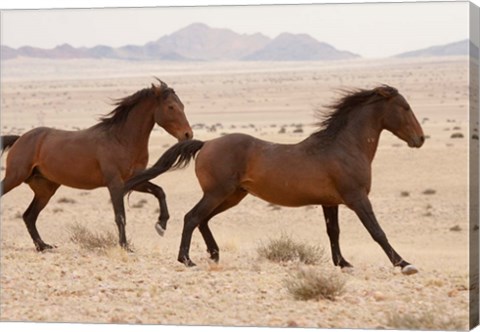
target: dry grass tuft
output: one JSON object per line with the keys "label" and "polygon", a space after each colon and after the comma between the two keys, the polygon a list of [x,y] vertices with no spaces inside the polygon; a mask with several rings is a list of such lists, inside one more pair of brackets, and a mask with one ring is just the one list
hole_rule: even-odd
{"label": "dry grass tuft", "polygon": [[259,256],[275,262],[299,261],[308,264],[316,264],[325,261],[324,252],[323,248],[302,243],[296,242],[288,236],[283,234],[277,239],[271,239],[268,244],[263,244],[259,247],[257,249]]}
{"label": "dry grass tuft", "polygon": [[345,280],[343,276],[337,272],[325,269],[326,268],[320,269],[306,268],[302,267],[295,273],[285,280],[285,284],[288,290],[296,300],[317,300],[326,299],[334,301],[336,297],[340,295],[344,292],[345,284]]}
{"label": "dry grass tuft", "polygon": [[[84,226],[78,223],[75,223],[68,226],[70,234],[70,240],[74,243],[78,245],[83,249],[94,251],[95,250],[106,251],[109,249],[119,246],[118,241],[118,236],[112,232],[108,232],[104,234],[96,233],[92,232]],[[132,246],[131,243],[127,240],[128,245],[131,249]]]}
{"label": "dry grass tuft", "polygon": [[455,139],[462,138],[465,136],[461,133],[457,133],[459,132],[451,134],[450,138]]}
{"label": "dry grass tuft", "polygon": [[63,197],[57,200],[58,203],[67,204],[74,204],[77,202],[74,199],[65,197]]}
{"label": "dry grass tuft", "polygon": [[142,199],[140,200],[136,203],[131,206],[133,208],[142,208],[147,204],[147,200],[146,199]]}
{"label": "dry grass tuft", "polygon": [[441,311],[430,309],[432,310],[413,311],[404,313],[400,313],[397,311],[393,311],[387,315],[387,328],[415,330],[439,330],[443,331],[454,330],[465,330],[467,327],[467,322],[466,318],[464,319],[448,317],[448,314]]}
{"label": "dry grass tuft", "polygon": [[432,195],[436,194],[436,190],[432,189],[429,188],[429,189],[424,190],[422,193],[422,194],[427,195]]}
{"label": "dry grass tuft", "polygon": [[407,191],[401,191],[400,196],[403,197],[409,197],[410,195],[411,194]]}

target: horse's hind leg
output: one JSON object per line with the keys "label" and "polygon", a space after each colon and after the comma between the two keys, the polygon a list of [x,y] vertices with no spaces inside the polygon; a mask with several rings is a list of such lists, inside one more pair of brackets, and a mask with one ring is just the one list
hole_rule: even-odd
{"label": "horse's hind leg", "polygon": [[48,203],[50,199],[55,193],[59,186],[59,185],[44,178],[38,175],[35,175],[27,181],[34,193],[34,197],[31,203],[23,215],[23,219],[26,225],[28,231],[36,247],[37,251],[42,251],[46,249],[51,249],[54,247],[45,243],[41,238],[36,227],[36,222],[39,214]]}
{"label": "horse's hind leg", "polygon": [[24,181],[22,180],[13,181],[13,179],[7,178],[7,177],[3,179],[0,184],[0,196],[2,196],[6,194],[11,190],[19,185]]}
{"label": "horse's hind leg", "polygon": [[340,233],[338,219],[338,206],[322,206],[326,223],[327,233],[329,237],[330,243],[333,262],[335,266],[340,266],[341,268],[348,267],[353,267],[349,262],[345,260],[341,253],[339,242],[339,235]]}
{"label": "horse's hind leg", "polygon": [[207,247],[207,250],[210,255],[210,258],[215,262],[219,262],[219,248],[208,225],[209,220],[218,214],[238,204],[248,193],[242,189],[240,189],[230,196],[222,203],[204,220],[200,222],[199,226],[199,230],[201,233]]}
{"label": "horse's hind leg", "polygon": [[158,220],[156,224],[155,223],[155,228],[159,235],[163,236],[167,226],[167,222],[169,218],[169,214],[167,205],[166,200],[166,196],[162,188],[150,182],[145,182],[133,188],[133,190],[140,192],[149,193],[155,196],[159,202],[160,212]]}
{"label": "horse's hind leg", "polygon": [[1,182],[0,186],[1,196],[6,194],[13,189],[21,184],[29,178],[32,170],[30,168],[23,165],[19,166],[10,164],[10,167],[8,164],[7,167],[5,177]]}
{"label": "horse's hind leg", "polygon": [[[180,248],[178,257],[178,261],[188,266],[196,266],[189,257],[189,253],[192,235],[194,229],[203,223],[208,222],[209,218],[214,215],[215,210],[233,193],[225,190],[224,186],[215,192],[209,192],[205,193],[201,200],[185,215]],[[214,240],[210,230],[209,230],[208,226],[203,226],[203,230],[202,234],[208,246],[210,246],[210,250],[214,250],[218,251],[218,247]]]}

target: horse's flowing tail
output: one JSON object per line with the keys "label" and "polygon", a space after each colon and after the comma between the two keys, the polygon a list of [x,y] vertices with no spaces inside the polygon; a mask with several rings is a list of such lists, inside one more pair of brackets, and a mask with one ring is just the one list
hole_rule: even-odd
{"label": "horse's flowing tail", "polygon": [[2,135],[0,139],[1,143],[1,153],[2,153],[11,147],[12,145],[21,137],[17,135],[4,135],[3,137]]}
{"label": "horse's flowing tail", "polygon": [[148,181],[169,170],[181,169],[186,167],[204,145],[204,141],[194,140],[189,140],[177,143],[166,151],[153,166],[131,178],[125,183],[124,192],[126,193],[132,190],[132,188],[143,182]]}

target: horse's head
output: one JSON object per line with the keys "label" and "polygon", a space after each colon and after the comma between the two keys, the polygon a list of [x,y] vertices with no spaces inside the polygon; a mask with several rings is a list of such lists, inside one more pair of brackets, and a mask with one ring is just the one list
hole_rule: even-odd
{"label": "horse's head", "polygon": [[378,94],[385,98],[383,105],[383,127],[407,143],[409,147],[414,147],[418,148],[422,146],[425,140],[425,137],[422,129],[406,99],[393,88],[387,86],[383,86],[375,89],[377,94]]}
{"label": "horse's head", "polygon": [[155,122],[169,133],[180,141],[185,140],[190,140],[193,136],[193,132],[184,112],[184,105],[176,94],[174,90],[170,88],[163,82],[159,80],[160,85],[156,86],[152,84],[152,88],[155,92],[156,97],[158,101],[158,106],[155,110],[154,116]]}

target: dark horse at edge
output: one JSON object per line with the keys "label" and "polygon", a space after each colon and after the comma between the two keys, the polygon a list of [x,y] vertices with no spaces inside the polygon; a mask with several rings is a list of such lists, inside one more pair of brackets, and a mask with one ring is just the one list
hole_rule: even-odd
{"label": "dark horse at edge", "polygon": [[188,266],[194,265],[189,256],[190,244],[193,230],[198,227],[205,242],[211,259],[219,261],[219,248],[208,225],[209,220],[216,215],[236,205],[249,193],[273,204],[292,207],[316,204],[322,205],[334,264],[343,268],[352,266],[342,255],[339,244],[338,206],[344,204],[355,212],[372,237],[382,248],[394,266],[399,266],[404,274],[416,273],[417,269],[405,260],[394,250],[376,219],[368,195],[371,188],[371,164],[374,157],[382,130],[388,130],[412,147],[420,148],[424,142],[423,131],[405,98],[393,87],[383,85],[371,90],[356,90],[347,92],[335,103],[329,107],[333,111],[321,122],[321,129],[297,144],[276,144],[242,134],[231,134],[204,142],[197,140],[178,143],[165,152],[153,166],[128,180],[125,187],[126,193],[139,184],[172,169],[185,167],[196,155],[195,172],[203,192],[203,197],[185,216],[178,261]]}
{"label": "dark horse at edge", "polygon": [[[126,221],[123,197],[124,181],[146,168],[148,160],[148,144],[151,131],[156,123],[180,141],[192,139],[193,134],[184,112],[184,106],[175,91],[159,80],[159,85],[152,85],[129,96],[118,100],[114,110],[102,118],[99,123],[87,129],[76,131],[68,131],[42,127],[33,129],[20,136],[14,135],[1,136],[2,151],[11,148],[7,156],[5,177],[1,183],[2,196],[23,182],[27,183],[34,193],[34,198],[23,215],[23,219],[37,251],[54,248],[42,240],[36,227],[36,223],[38,216],[61,185],[82,189],[93,189],[99,187],[107,187],[110,194],[119,233],[119,244],[128,250],[125,231]],[[169,217],[164,193],[161,187],[147,181],[135,185],[133,190],[152,194],[159,200],[160,209],[159,224],[166,225]]]}

